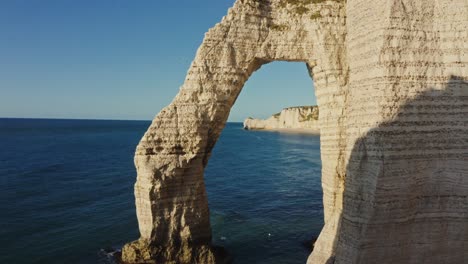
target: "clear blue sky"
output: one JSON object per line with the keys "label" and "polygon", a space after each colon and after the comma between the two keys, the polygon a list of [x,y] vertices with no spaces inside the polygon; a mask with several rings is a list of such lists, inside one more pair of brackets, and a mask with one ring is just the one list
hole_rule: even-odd
{"label": "clear blue sky", "polygon": [[[0,2],[0,117],[69,118],[112,119],[130,119],[149,120],[172,100],[182,84],[186,73],[205,32],[223,17],[235,0],[207,0],[203,1],[183,0],[176,1],[162,0],[77,0],[16,0]],[[312,82],[303,63],[274,62],[261,68],[247,83],[231,113],[229,121],[241,121],[248,116],[264,118],[288,106],[315,104]]]}

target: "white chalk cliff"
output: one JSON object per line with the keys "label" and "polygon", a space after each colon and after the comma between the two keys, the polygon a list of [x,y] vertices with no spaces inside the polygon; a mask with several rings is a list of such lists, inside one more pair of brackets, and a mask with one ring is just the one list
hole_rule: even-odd
{"label": "white chalk cliff", "polygon": [[136,149],[135,162],[137,173],[135,195],[140,239],[123,246],[122,259],[128,263],[223,263],[225,256],[222,250],[212,245],[208,203],[203,177],[211,152],[227,120],[230,111],[247,79],[264,64],[274,61],[304,62],[310,70],[320,111],[319,120],[321,139],[322,179],[324,214],[324,226],[307,263],[455,263],[466,263],[468,259],[468,81],[468,2],[464,0],[297,0],[237,0],[223,20],[207,32],[178,95],[155,118]]}
{"label": "white chalk cliff", "polygon": [[317,106],[301,106],[297,107],[291,107],[285,108],[279,113],[273,115],[267,119],[255,119],[250,117],[245,120],[243,124],[244,129],[251,130],[276,130],[293,129],[297,131],[305,131],[315,133],[319,133],[319,126],[318,121],[319,111]]}

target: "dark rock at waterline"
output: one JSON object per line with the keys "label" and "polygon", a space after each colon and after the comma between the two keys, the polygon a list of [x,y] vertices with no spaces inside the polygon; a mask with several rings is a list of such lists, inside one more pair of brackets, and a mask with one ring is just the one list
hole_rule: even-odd
{"label": "dark rock at waterline", "polygon": [[301,241],[301,245],[306,249],[309,251],[312,251],[314,249],[315,243],[317,240],[317,238],[312,238],[314,239],[310,239]]}

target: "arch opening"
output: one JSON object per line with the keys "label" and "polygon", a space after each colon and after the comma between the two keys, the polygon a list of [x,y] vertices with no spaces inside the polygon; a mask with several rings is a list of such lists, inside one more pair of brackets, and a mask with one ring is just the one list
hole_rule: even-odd
{"label": "arch opening", "polygon": [[321,177],[320,139],[319,135],[303,133],[299,129],[296,133],[276,131],[247,131],[242,128],[242,120],[250,116],[267,118],[287,107],[298,106],[316,105],[313,84],[309,72],[310,68],[299,62],[274,61],[262,67],[250,76],[232,109],[229,120],[213,150],[205,171],[205,185],[207,190],[213,243],[224,247],[232,254],[236,263],[271,263],[282,259],[295,263],[305,263],[312,250],[312,241],[317,238],[323,226],[323,209]]}

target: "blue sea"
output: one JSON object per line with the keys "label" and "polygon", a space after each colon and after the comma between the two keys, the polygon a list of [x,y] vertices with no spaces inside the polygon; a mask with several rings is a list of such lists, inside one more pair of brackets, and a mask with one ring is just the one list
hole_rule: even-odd
{"label": "blue sea", "polygon": [[[0,263],[19,264],[110,263],[106,251],[120,248],[124,243],[138,238],[138,229],[134,205],[133,186],[136,177],[133,159],[135,147],[151,122],[145,121],[61,120],[45,119],[0,119]],[[228,123],[214,149],[205,173],[205,179],[210,207],[214,243],[225,247],[233,257],[236,264],[274,264],[305,263],[310,251],[310,241],[317,237],[323,224],[322,194],[320,176],[321,167],[319,143],[319,137],[314,135],[242,130],[242,123]]]}

